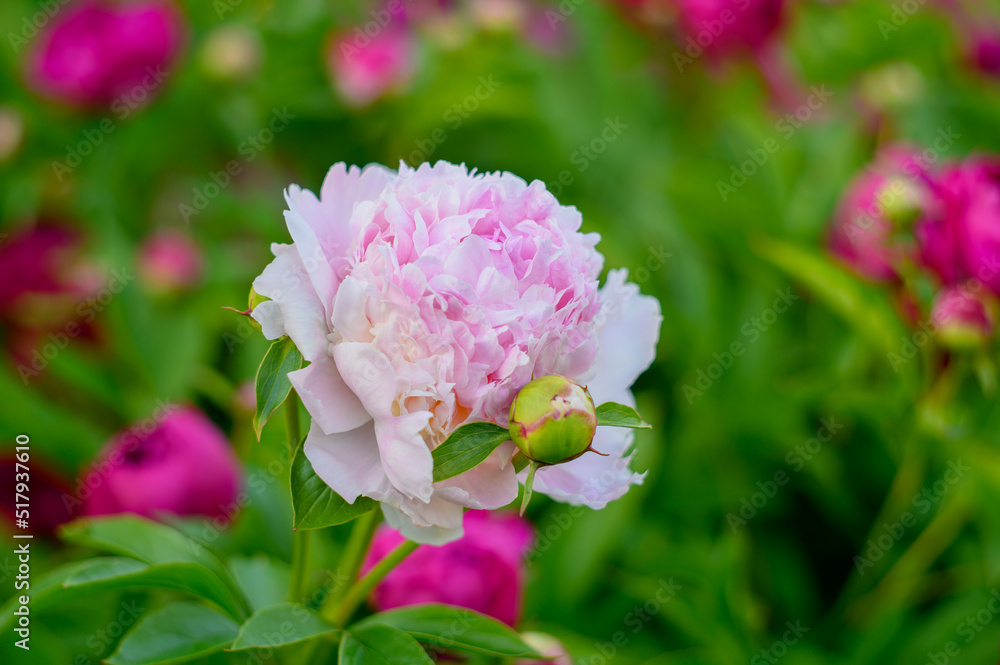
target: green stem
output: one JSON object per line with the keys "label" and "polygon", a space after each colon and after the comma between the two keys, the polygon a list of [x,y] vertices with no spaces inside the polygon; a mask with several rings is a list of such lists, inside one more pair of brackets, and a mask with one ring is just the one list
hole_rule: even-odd
{"label": "green stem", "polygon": [[531,460],[528,467],[528,473],[524,484],[524,488],[520,510],[520,515],[523,516],[530,501],[532,495],[532,491],[535,472],[540,465],[536,460]]}
{"label": "green stem", "polygon": [[410,541],[405,541],[377,563],[366,575],[359,580],[349,589],[338,607],[333,623],[338,626],[343,626],[354,614],[357,609],[378,583],[397,565],[418,547],[417,543]]}
{"label": "green stem", "polygon": [[[305,594],[309,576],[309,560],[311,540],[311,532],[307,530],[294,530],[293,534],[292,551],[292,567],[289,594],[289,601],[296,602],[301,600]],[[301,430],[299,420],[299,401],[296,393],[293,389],[289,394],[284,405],[286,432],[292,459],[297,451],[301,436]]]}
{"label": "green stem", "polygon": [[332,588],[324,603],[322,614],[332,621],[337,614],[337,608],[348,590],[356,581],[365,556],[368,551],[376,530],[381,520],[381,510],[375,509],[359,517],[355,522],[337,567]]}

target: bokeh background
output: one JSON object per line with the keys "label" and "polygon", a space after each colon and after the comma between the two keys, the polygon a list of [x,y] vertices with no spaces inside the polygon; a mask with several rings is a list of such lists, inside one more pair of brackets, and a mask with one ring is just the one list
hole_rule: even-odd
{"label": "bokeh background", "polygon": [[[644,484],[598,513],[536,498],[528,514],[538,527],[521,627],[552,633],[565,643],[579,663],[736,664],[993,663],[1000,643],[1000,453],[1000,417],[990,383],[965,374],[944,390],[926,353],[894,362],[913,335],[889,292],[845,271],[824,248],[837,200],[880,143],[898,140],[933,149],[941,161],[1000,150],[1000,85],[976,41],[1000,7],[980,2],[966,22],[946,3],[907,1],[787,2],[764,48],[710,50],[685,62],[676,4],[592,1],[407,3],[408,18],[374,32],[399,38],[354,72],[336,59],[381,8],[365,2],[226,0],[177,3],[181,37],[158,82],[99,99],[45,88],[34,61],[50,19],[76,3],[3,0],[0,15],[0,294],[11,293],[41,265],[56,265],[57,282],[26,301],[4,300],[0,427],[5,448],[22,432],[32,440],[33,493],[73,484],[115,432],[173,402],[197,405],[225,432],[249,477],[263,478],[228,527],[204,533],[196,520],[185,527],[227,555],[289,560],[291,539],[288,488],[279,460],[285,442],[275,427],[257,444],[251,426],[253,377],[267,344],[242,315],[251,281],[269,260],[269,244],[285,241],[283,189],[291,182],[316,190],[332,162],[399,164],[442,159],[546,182],[562,203],[579,207],[610,267],[626,266],[643,291],[661,299],[664,317],[656,362],[635,387],[640,411],[655,427],[638,435],[636,467],[649,472]],[[89,600],[36,615],[34,663],[95,664],[114,650],[117,603]],[[35,542],[35,574],[85,553],[50,539]],[[40,226],[63,236],[21,253],[3,251]],[[345,536],[333,528],[317,539],[316,566],[334,558]],[[14,593],[10,553],[0,574],[4,598]],[[742,180],[734,173],[757,154],[759,163]],[[4,636],[0,660],[20,659]],[[665,604],[655,594],[670,583],[678,588]]]}

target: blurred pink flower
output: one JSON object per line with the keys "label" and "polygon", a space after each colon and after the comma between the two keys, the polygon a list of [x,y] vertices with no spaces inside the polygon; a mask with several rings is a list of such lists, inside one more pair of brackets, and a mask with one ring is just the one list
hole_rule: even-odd
{"label": "blurred pink flower", "polygon": [[344,101],[351,106],[364,107],[392,92],[399,91],[409,85],[415,73],[416,45],[414,34],[406,22],[406,18],[400,10],[392,16],[386,24],[366,32],[359,28],[339,35],[332,40],[328,55],[328,61],[332,71],[337,90]]}
{"label": "blurred pink flower", "polygon": [[203,270],[203,259],[200,249],[188,235],[176,230],[160,230],[153,233],[144,240],[138,249],[138,271],[145,283],[155,292],[172,293],[188,289],[197,284],[201,278]]}
{"label": "blurred pink flower", "polygon": [[[597,286],[604,259],[595,249],[599,236],[581,233],[582,216],[574,207],[561,206],[540,181],[529,184],[509,173],[476,174],[461,166],[442,162],[413,169],[401,163],[398,173],[376,165],[361,170],[338,164],[329,171],[318,197],[293,185],[286,191],[286,220],[294,245],[273,245],[276,258],[252,284],[257,294],[270,298],[251,313],[269,340],[288,335],[311,364],[288,375],[313,419],[304,449],[318,475],[350,503],[362,495],[380,500],[389,523],[415,541],[440,543],[460,536],[462,508],[491,509],[506,505],[517,496],[518,484],[510,459],[516,448],[507,441],[476,467],[456,477],[434,483],[431,451],[462,423],[488,421],[505,426],[512,397],[535,376],[561,374],[587,384],[595,401],[633,402],[629,387],[653,360],[661,320],[658,302],[626,282],[626,271],[611,271],[603,288]],[[538,471],[534,488],[559,500],[601,508],[644,477],[629,470],[631,430],[600,428],[592,445],[608,457],[592,454]]]}
{"label": "blurred pink flower", "polygon": [[945,286],[967,279],[975,279],[984,283],[994,294],[1000,294],[1000,160],[992,156],[971,158],[948,167],[934,179],[933,193],[927,213],[916,228],[922,263],[935,272]]}
{"label": "blurred pink flower", "polygon": [[981,32],[973,38],[969,50],[968,58],[971,65],[980,72],[991,77],[1000,77],[1000,31]]}
{"label": "blurred pink flower", "polygon": [[916,151],[904,146],[890,146],[882,149],[871,164],[850,183],[835,212],[828,239],[828,246],[832,254],[859,275],[875,282],[892,282],[898,277],[896,267],[903,257],[903,248],[893,239],[895,226],[891,215],[908,215],[920,206],[926,194],[924,184],[918,179],[921,173],[916,158]]}
{"label": "blurred pink flower", "polygon": [[179,51],[184,38],[184,26],[177,7],[168,0],[137,0],[133,2],[111,2],[107,0],[81,0],[57,13],[39,38],[39,44],[29,63],[29,81],[40,93],[70,104],[86,106],[108,106],[117,101],[130,108],[152,94],[169,72],[168,68]]}
{"label": "blurred pink flower", "polygon": [[240,487],[240,464],[225,435],[200,411],[191,407],[168,406],[151,422],[137,424],[119,433],[82,477],[81,484],[89,490],[84,503],[84,513],[90,515],[129,513],[155,518],[161,513],[180,515],[200,515],[225,520],[231,519],[234,502]]}
{"label": "blurred pink flower", "polygon": [[716,58],[725,58],[739,53],[748,54],[755,53],[771,40],[783,26],[788,2],[784,0],[675,0],[685,44],[693,43],[704,48],[705,52]]}
{"label": "blurred pink flower", "polygon": [[[468,511],[464,517],[465,532],[462,538],[441,546],[421,545],[388,574],[372,593],[371,602],[380,611],[421,603],[441,603],[467,608],[493,617],[511,626],[515,625],[520,617],[525,580],[524,557],[533,542],[533,528],[529,522],[511,513]],[[403,535],[384,524],[378,531],[363,566],[363,572],[368,570],[405,540]]]}
{"label": "blurred pink flower", "polygon": [[944,346],[952,348],[967,348],[976,346],[993,334],[994,328],[994,320],[980,294],[975,293],[963,286],[951,286],[941,291],[935,298],[931,312],[931,320],[938,332],[938,336]]}

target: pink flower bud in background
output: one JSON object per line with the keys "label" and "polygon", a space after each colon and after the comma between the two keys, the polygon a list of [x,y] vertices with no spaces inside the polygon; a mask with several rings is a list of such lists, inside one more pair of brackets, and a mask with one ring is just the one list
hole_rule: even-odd
{"label": "pink flower bud in background", "polygon": [[554,637],[545,633],[533,632],[525,632],[520,635],[527,644],[543,655],[552,659],[550,660],[518,659],[514,665],[539,665],[546,663],[553,665],[573,665],[573,662],[562,643]]}
{"label": "pink flower bud in background", "polygon": [[[38,455],[37,451],[32,451],[30,459],[30,477],[29,481],[30,501],[30,533],[51,536],[58,526],[73,519],[75,515],[77,502],[74,497],[73,490],[66,478]],[[21,511],[15,505],[16,474],[23,472],[23,465],[19,467],[15,456],[12,442],[9,455],[0,458],[0,511],[11,525],[16,527],[17,514]]]}
{"label": "pink flower bud in background", "polygon": [[29,62],[29,83],[43,94],[72,105],[89,106],[122,105],[120,111],[134,108],[153,95],[170,73],[172,62],[179,51],[184,37],[183,23],[175,4],[166,0],[143,0],[117,3],[106,0],[82,0],[60,10],[46,27]]}
{"label": "pink flower bud in background", "polygon": [[942,346],[955,350],[976,348],[993,334],[994,326],[993,318],[982,298],[970,289],[963,286],[953,286],[945,289],[937,295],[932,306],[931,319],[938,332],[938,338]]}
{"label": "pink flower bud in background", "polygon": [[933,196],[928,212],[916,228],[922,263],[936,273],[945,286],[966,279],[973,279],[983,282],[994,294],[1000,294],[1000,161],[993,157],[979,157],[968,159],[945,169],[934,181]]}
{"label": "pink flower bud in background", "polygon": [[202,69],[211,77],[224,81],[235,81],[246,80],[254,76],[259,70],[263,56],[263,48],[259,34],[251,28],[238,25],[227,25],[216,29],[208,35],[200,50],[199,57]]}
{"label": "pink flower bud in background", "polygon": [[203,259],[200,249],[188,235],[176,230],[160,230],[153,233],[144,240],[138,250],[138,270],[141,277],[150,290],[157,293],[173,293],[191,288],[200,281],[203,270]]}
{"label": "pink flower bud in background", "polygon": [[409,85],[415,73],[416,45],[413,33],[406,23],[402,11],[391,15],[386,23],[373,29],[366,31],[359,27],[354,30],[340,34],[332,41],[328,55],[328,62],[332,71],[337,91],[346,104],[356,107],[364,107],[389,94],[403,89]]}
{"label": "pink flower bud in background", "polygon": [[[520,615],[525,577],[524,557],[533,540],[533,528],[529,522],[510,513],[482,511],[467,511],[464,515],[464,537],[441,546],[422,545],[387,575],[372,593],[371,602],[379,610],[430,602],[443,603],[466,608],[489,615],[513,627]],[[362,568],[367,571],[403,541],[403,536],[384,524],[378,531]]]}
{"label": "pink flower bud in background", "polygon": [[163,512],[182,516],[199,515],[226,520],[233,519],[233,505],[240,486],[240,464],[225,435],[201,412],[193,407],[163,406],[149,418],[119,433],[81,478],[81,485],[90,492],[84,499],[84,513],[90,515],[129,513],[155,518]]}
{"label": "pink flower bud in background", "polygon": [[0,163],[5,162],[17,152],[23,140],[24,132],[24,121],[22,115],[15,109],[9,106],[0,106]]}
{"label": "pink flower bud in background", "polygon": [[925,187],[917,178],[920,172],[916,160],[916,152],[902,146],[889,146],[881,150],[872,164],[852,181],[842,198],[834,215],[828,239],[828,246],[831,253],[858,275],[877,282],[888,282],[897,279],[896,265],[903,257],[903,249],[893,236],[897,226],[905,227],[920,211],[926,196]]}

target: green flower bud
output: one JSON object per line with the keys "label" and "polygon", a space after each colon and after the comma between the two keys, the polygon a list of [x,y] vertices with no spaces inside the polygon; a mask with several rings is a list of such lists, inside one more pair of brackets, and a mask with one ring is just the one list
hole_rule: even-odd
{"label": "green flower bud", "polygon": [[515,398],[510,408],[509,427],[511,438],[526,458],[544,464],[554,464],[569,461],[581,455],[589,449],[597,427],[596,407],[591,396],[585,387],[563,376],[551,375],[533,380],[524,387]]}
{"label": "green flower bud", "polygon": [[263,302],[270,300],[271,299],[260,295],[251,287],[249,294],[248,302],[249,306],[249,311],[252,312],[257,306]]}

